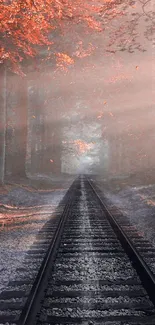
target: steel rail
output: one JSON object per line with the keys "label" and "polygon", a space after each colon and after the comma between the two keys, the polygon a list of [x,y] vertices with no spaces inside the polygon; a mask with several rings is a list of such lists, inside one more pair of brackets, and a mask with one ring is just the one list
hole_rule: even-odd
{"label": "steel rail", "polygon": [[55,258],[59,245],[64,226],[66,220],[69,214],[71,206],[73,205],[74,188],[76,180],[75,180],[71,186],[66,194],[67,198],[68,199],[59,221],[56,231],[53,237],[47,252],[41,265],[37,276],[32,287],[29,295],[21,314],[19,319],[17,323],[17,325],[30,325],[34,324],[35,318],[39,309],[39,307],[43,298],[46,287],[48,280],[49,274],[53,265],[53,262]]}
{"label": "steel rail", "polygon": [[112,227],[123,248],[129,257],[132,262],[132,263],[138,274],[143,285],[143,286],[148,294],[150,299],[154,305],[155,307],[155,276],[141,256],[137,249],[136,249],[131,241],[127,235],[119,224],[115,218],[108,209],[108,207],[103,202],[101,198],[94,187],[94,186],[91,181],[87,178],[86,178],[89,185],[97,197],[101,207]]}

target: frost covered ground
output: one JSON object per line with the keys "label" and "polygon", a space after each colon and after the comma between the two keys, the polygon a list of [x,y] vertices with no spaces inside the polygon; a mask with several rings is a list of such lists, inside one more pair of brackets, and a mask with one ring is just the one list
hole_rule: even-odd
{"label": "frost covered ground", "polygon": [[112,190],[109,186],[107,187],[105,182],[96,178],[95,180],[93,177],[93,180],[98,187],[106,198],[107,200],[107,204],[111,206],[117,206],[122,212],[130,221],[140,232],[143,237],[147,239],[155,246],[155,184],[151,185],[131,186],[124,186],[116,187]]}
{"label": "frost covered ground", "polygon": [[16,268],[20,267],[24,259],[26,251],[28,250],[33,243],[38,232],[44,224],[47,221],[51,218],[52,212],[54,217],[54,211],[64,196],[72,181],[70,180],[57,189],[55,183],[54,190],[34,190],[34,188],[27,187],[8,185],[0,189],[0,292],[2,292],[10,280],[14,280],[16,277]]}

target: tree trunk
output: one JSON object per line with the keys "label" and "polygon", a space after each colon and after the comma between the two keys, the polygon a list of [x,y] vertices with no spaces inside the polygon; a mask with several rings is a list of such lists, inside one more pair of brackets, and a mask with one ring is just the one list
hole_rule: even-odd
{"label": "tree trunk", "polygon": [[0,183],[2,184],[4,181],[4,177],[5,159],[5,141],[6,123],[6,70],[4,66],[3,65],[0,69]]}
{"label": "tree trunk", "polygon": [[32,176],[39,173],[44,174],[59,174],[61,171],[61,123],[59,119],[57,111],[53,102],[49,105],[45,105],[47,95],[46,90],[47,86],[44,81],[40,82],[40,80],[36,75],[32,75],[29,81],[28,102],[28,116],[28,130],[27,163],[27,167],[28,173]]}
{"label": "tree trunk", "polygon": [[37,174],[43,172],[42,168],[43,150],[43,146],[44,126],[43,105],[44,95],[43,90],[37,82],[37,80],[30,80],[29,83],[29,87],[28,112],[29,110],[28,117],[28,149],[27,147],[28,152],[27,163],[28,173],[31,175]]}
{"label": "tree trunk", "polygon": [[61,173],[61,153],[62,149],[61,142],[61,132],[62,134],[60,116],[58,115],[57,110],[53,108],[53,112],[49,114],[49,112],[46,112],[45,123],[45,130],[44,151],[44,169],[45,173],[50,174],[55,174],[57,175]]}
{"label": "tree trunk", "polygon": [[7,108],[6,121],[7,125],[6,134],[6,148],[5,169],[5,173],[7,181],[10,178],[17,179],[21,177],[26,177],[25,167],[26,155],[27,128],[27,82],[26,78],[22,78],[16,75],[10,73],[7,77],[7,98],[6,102]]}
{"label": "tree trunk", "polygon": [[43,144],[44,148],[43,153],[43,167],[44,173],[49,174],[53,173],[52,172],[53,158],[53,144],[52,146],[54,131],[54,124],[51,119],[51,114],[49,114],[48,110],[45,110],[44,123],[44,131]]}
{"label": "tree trunk", "polygon": [[61,141],[61,125],[60,121],[57,121],[57,123],[54,129],[53,138],[53,159],[52,170],[53,174],[57,175],[61,174],[61,152],[62,148]]}

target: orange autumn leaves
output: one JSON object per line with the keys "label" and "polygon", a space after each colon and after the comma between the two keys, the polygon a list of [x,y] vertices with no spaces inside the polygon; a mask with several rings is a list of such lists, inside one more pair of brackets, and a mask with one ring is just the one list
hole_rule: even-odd
{"label": "orange autumn leaves", "polygon": [[68,65],[72,65],[74,62],[74,60],[68,55],[64,53],[58,53],[60,52],[56,53],[56,60],[57,64],[56,62],[57,67],[59,67],[64,70],[66,70],[66,69]]}
{"label": "orange autumn leaves", "polygon": [[[25,57],[34,57],[37,53],[38,45],[52,45],[52,42],[50,42],[48,36],[50,32],[56,29],[63,30],[65,27],[65,22],[73,24],[80,22],[84,22],[88,28],[99,29],[99,25],[92,16],[94,9],[91,3],[85,1],[77,0],[15,0],[9,1],[5,0],[0,0],[0,63],[9,62],[15,68],[19,62],[22,62]],[[61,66],[61,62],[64,62],[73,64],[73,59],[71,59],[67,53],[59,53],[55,55],[57,64]]]}
{"label": "orange autumn leaves", "polygon": [[74,140],[62,141],[63,144],[67,144],[68,146],[68,144],[72,145],[75,149],[77,154],[79,155],[83,155],[85,153],[89,151],[94,147],[95,143],[96,142],[91,142],[87,143],[87,142],[80,139],[78,139]]}
{"label": "orange autumn leaves", "polygon": [[[13,69],[17,68],[17,63],[21,62],[26,56],[31,57],[35,56],[36,52],[35,46],[38,45],[49,44],[47,36],[47,31],[49,31],[51,27],[50,24],[41,10],[40,6],[36,8],[34,5],[35,1],[14,0],[9,2],[7,1],[1,1],[0,4],[0,62],[2,63],[6,61],[12,65]],[[39,4],[41,5],[42,0]]]}
{"label": "orange autumn leaves", "polygon": [[[86,28],[87,32],[89,30],[101,31],[103,27],[103,23],[102,18],[105,12],[109,16],[112,9],[116,9],[123,0],[93,0],[89,1],[85,0],[31,0],[0,0],[0,63],[7,62],[17,71],[21,63],[25,58],[34,57],[39,54],[42,55],[39,51],[40,46],[44,46],[45,49],[44,54],[48,60],[55,58],[57,67],[63,68],[61,67],[74,63],[73,60],[72,55],[81,58],[91,55],[94,49],[93,45],[90,42],[88,48],[84,50],[83,44],[79,42],[77,52],[69,54],[69,49],[67,49],[67,54],[64,48],[61,52],[61,44],[59,44],[57,54],[57,48],[54,48],[55,42],[53,36],[51,42],[51,36],[52,32],[57,30],[57,34],[64,34],[68,31],[74,31],[74,25],[76,29],[77,25],[82,23],[82,28]],[[72,34],[73,38],[70,42],[78,43],[80,37],[75,38],[74,32]],[[131,0],[127,0],[128,4]]]}
{"label": "orange autumn leaves", "polygon": [[73,142],[79,154],[82,154],[88,151],[92,148],[94,144],[93,142],[89,143],[86,142],[79,139],[75,140]]}

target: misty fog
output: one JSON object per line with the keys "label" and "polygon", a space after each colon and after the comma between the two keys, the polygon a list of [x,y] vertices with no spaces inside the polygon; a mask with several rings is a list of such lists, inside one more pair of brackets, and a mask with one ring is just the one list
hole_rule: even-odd
{"label": "misty fog", "polygon": [[[77,174],[82,173],[87,174],[101,174],[104,179],[115,178],[126,178],[140,173],[142,178],[146,176],[151,183],[154,169],[154,140],[155,136],[154,125],[155,116],[154,107],[154,82],[155,74],[154,57],[155,53],[153,39],[151,41],[150,22],[147,15],[154,8],[151,1],[147,10],[139,19],[138,17],[142,12],[141,2],[133,3],[128,8],[126,12],[112,20],[110,16],[107,20],[103,32],[92,31],[88,33],[83,31],[82,27],[78,26],[71,29],[65,35],[51,34],[51,39],[55,40],[57,49],[62,48],[65,54],[69,49],[76,58],[74,63],[63,65],[61,61],[55,65],[52,60],[44,59],[47,50],[41,49],[38,57],[25,63],[26,77],[21,77],[14,73],[1,73],[1,162],[1,180],[20,175],[29,177],[39,174],[44,175]],[[79,42],[74,44],[72,36],[78,32]]]}

